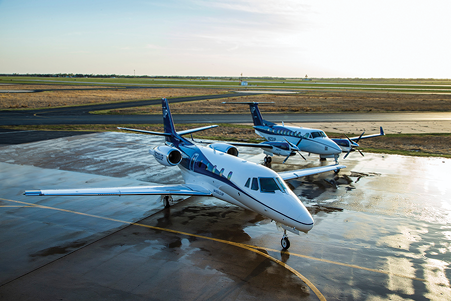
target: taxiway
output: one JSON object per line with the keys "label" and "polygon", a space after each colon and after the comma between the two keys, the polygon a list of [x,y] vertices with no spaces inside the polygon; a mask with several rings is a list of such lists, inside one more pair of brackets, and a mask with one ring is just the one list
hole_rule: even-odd
{"label": "taxiway", "polygon": [[[448,184],[450,159],[409,157],[378,154],[353,155],[341,162],[349,167],[338,175],[328,174],[288,182],[313,215],[316,225],[308,234],[292,235],[290,252],[280,252],[280,239],[282,235],[271,221],[264,217],[212,198],[177,198],[172,208],[164,209],[158,196],[100,197],[26,197],[21,194],[25,189],[146,185],[153,183],[180,183],[182,179],[177,168],[166,168],[158,164],[146,151],[161,142],[161,138],[136,134],[107,132],[81,135],[0,147],[0,300],[49,300],[60,299],[83,300],[89,299],[128,300],[206,300],[337,300],[341,299],[362,300],[442,300],[451,295],[451,225],[451,188]],[[315,156],[307,157],[307,163],[297,156],[280,165],[283,159],[275,159],[272,168],[278,171],[321,165]],[[259,150],[242,148],[241,155],[254,162],[261,162],[264,156]]]}

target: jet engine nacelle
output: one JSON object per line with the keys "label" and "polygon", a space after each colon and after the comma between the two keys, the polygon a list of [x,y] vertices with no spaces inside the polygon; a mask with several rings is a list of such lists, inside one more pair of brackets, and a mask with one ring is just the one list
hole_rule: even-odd
{"label": "jet engine nacelle", "polygon": [[207,146],[215,150],[229,154],[234,156],[238,156],[238,150],[235,146],[225,143],[214,143]]}
{"label": "jet engine nacelle", "polygon": [[157,161],[161,164],[167,166],[174,166],[178,165],[181,161],[182,160],[182,156],[181,152],[177,149],[172,147],[166,146],[158,146],[151,150],[149,150],[149,153],[154,156]]}

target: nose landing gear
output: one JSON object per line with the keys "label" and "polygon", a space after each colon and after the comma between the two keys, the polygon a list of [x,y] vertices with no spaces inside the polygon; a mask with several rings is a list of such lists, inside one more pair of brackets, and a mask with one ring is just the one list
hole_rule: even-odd
{"label": "nose landing gear", "polygon": [[290,242],[287,235],[285,228],[284,230],[284,234],[281,240],[281,245],[283,250],[287,250],[290,246]]}

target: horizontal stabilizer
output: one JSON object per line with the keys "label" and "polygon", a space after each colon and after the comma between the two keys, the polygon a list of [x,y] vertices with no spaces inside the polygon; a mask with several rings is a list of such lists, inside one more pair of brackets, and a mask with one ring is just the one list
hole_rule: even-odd
{"label": "horizontal stabilizer", "polygon": [[245,104],[249,105],[254,104],[274,104],[274,102],[222,102],[222,104]]}
{"label": "horizontal stabilizer", "polygon": [[121,127],[117,127],[118,129],[123,130],[137,132],[148,134],[155,135],[167,136],[171,136],[171,133],[156,132],[143,130],[135,129],[125,128]]}
{"label": "horizontal stabilizer", "polygon": [[[118,127],[118,129],[123,130],[137,132],[154,135],[169,136],[171,136],[171,133],[156,132],[143,130]],[[209,129],[214,128],[219,126],[215,125],[210,125],[212,126],[208,126],[191,129],[182,131],[178,131],[177,134],[181,136],[182,135],[184,135]]]}

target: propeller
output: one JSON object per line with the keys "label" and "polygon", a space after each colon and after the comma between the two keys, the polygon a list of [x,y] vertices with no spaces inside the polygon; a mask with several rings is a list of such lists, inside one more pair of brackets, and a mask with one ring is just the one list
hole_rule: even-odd
{"label": "propeller", "polygon": [[[298,152],[299,155],[305,160],[307,159],[302,155],[298,146],[302,139],[302,137],[299,141],[296,145],[295,145],[287,140],[288,139],[284,138],[287,143],[289,144],[292,149],[293,150],[297,152]],[[291,155],[288,155],[283,162],[284,164],[287,161],[290,156]]]}
{"label": "propeller", "polygon": [[[343,158],[345,160],[350,153],[351,152],[357,150],[363,157],[364,155],[357,147],[359,146],[358,143],[361,138],[364,134],[366,132],[362,132],[362,133],[356,141],[357,142],[353,142],[345,133],[346,138],[349,140],[350,144],[350,148],[349,150]],[[352,146],[355,144],[357,144],[357,146]]]}

